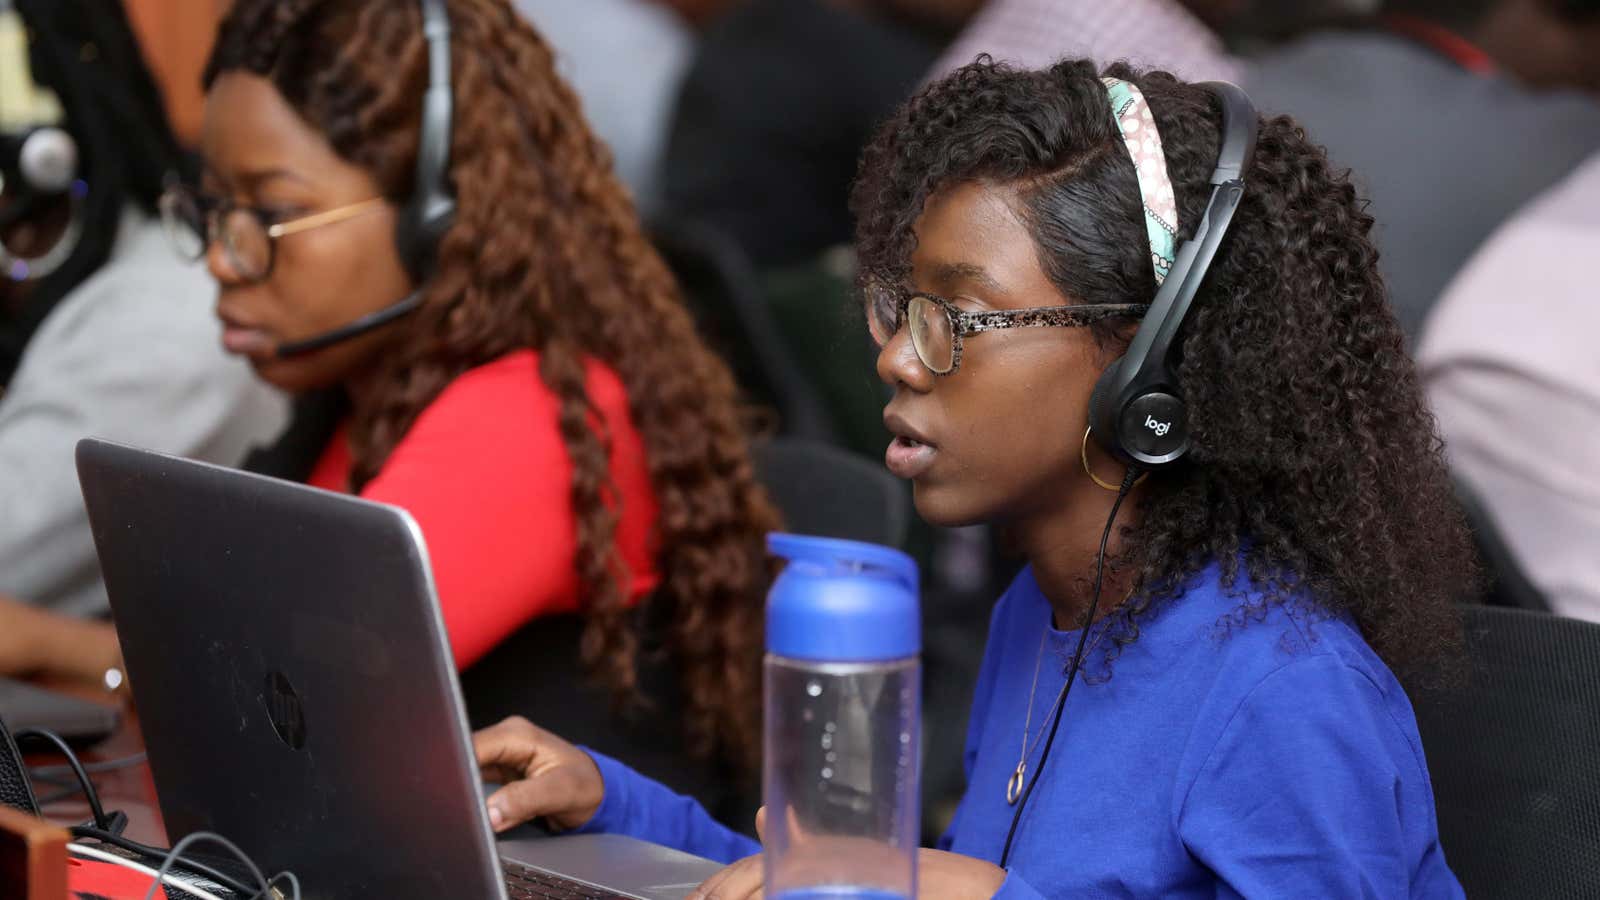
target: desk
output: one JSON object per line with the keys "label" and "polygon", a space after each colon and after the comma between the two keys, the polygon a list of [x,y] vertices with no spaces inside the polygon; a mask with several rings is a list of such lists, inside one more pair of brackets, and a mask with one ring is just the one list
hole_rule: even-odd
{"label": "desk", "polygon": [[[131,839],[156,846],[166,846],[166,835],[149,766],[142,762],[110,771],[90,774],[106,812],[121,809],[130,817],[125,834]],[[123,710],[123,720],[117,731],[104,741],[78,756],[85,765],[115,761],[141,753],[145,750],[136,714],[130,707]],[[90,808],[80,791],[62,800],[47,805],[41,808],[45,818],[63,825],[79,824],[91,818]],[[40,751],[31,747],[25,758],[29,766],[54,765],[64,762],[57,753]],[[102,693],[56,685],[47,685],[52,689],[94,702],[106,703]],[[42,799],[55,790],[49,785],[35,783],[35,794]]]}

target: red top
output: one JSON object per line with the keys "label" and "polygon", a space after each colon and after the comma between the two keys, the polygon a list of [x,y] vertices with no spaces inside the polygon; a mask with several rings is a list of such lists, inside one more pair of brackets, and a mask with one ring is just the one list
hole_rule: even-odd
{"label": "red top", "polygon": [[1389,28],[1396,33],[1426,46],[1468,71],[1480,75],[1496,75],[1499,67],[1490,55],[1465,37],[1445,27],[1418,16],[1400,13],[1390,13],[1383,17]]}
{"label": "red top", "polygon": [[[406,509],[418,523],[424,537],[457,667],[465,669],[535,616],[576,611],[580,592],[575,564],[576,520],[570,495],[572,466],[558,428],[559,399],[539,378],[537,353],[523,349],[462,374],[426,407],[360,496]],[[622,503],[615,539],[632,580],[625,588],[634,602],[657,586],[654,531],[657,513],[641,438],[631,422],[624,387],[615,373],[596,361],[587,365],[587,395],[609,427],[612,448],[611,475]],[[352,459],[344,426],[340,427],[307,481],[313,486],[347,492]]]}

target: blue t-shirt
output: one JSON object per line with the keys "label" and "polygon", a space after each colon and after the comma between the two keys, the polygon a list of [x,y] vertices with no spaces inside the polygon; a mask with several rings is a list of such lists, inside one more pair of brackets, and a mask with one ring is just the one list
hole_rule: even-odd
{"label": "blue t-shirt", "polygon": [[[1097,647],[1073,688],[1055,744],[1017,832],[1001,897],[1303,897],[1458,898],[1463,895],[1439,848],[1431,787],[1412,711],[1402,688],[1348,620],[1275,606],[1241,621],[1232,615],[1251,594],[1247,584],[1224,591],[1215,565],[1192,581],[1183,597],[1139,619],[1139,637],[1107,664],[1108,639]],[[941,848],[998,863],[1014,810],[1004,795],[1021,753],[1023,724],[1044,633],[1030,738],[1029,777],[1037,765],[1043,741],[1034,741],[1059,691],[1079,633],[1051,629],[1051,608],[1026,568],[996,606],[974,701],[965,757],[969,786]],[[606,781],[606,800],[587,830],[619,831],[727,861],[759,850],[754,843],[714,825],[701,809],[605,758],[596,757]]]}

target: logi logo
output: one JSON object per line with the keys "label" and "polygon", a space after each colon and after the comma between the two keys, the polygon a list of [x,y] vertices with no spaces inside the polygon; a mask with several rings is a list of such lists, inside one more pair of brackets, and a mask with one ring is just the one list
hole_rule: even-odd
{"label": "logi logo", "polygon": [[1158,436],[1163,436],[1167,434],[1170,429],[1171,422],[1158,422],[1152,416],[1148,416],[1144,425],[1151,430]]}

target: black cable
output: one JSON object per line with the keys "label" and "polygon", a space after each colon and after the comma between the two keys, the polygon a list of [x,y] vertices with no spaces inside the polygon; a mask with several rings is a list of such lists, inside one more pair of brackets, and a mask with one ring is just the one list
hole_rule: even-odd
{"label": "black cable", "polygon": [[37,803],[41,809],[51,806],[81,793],[81,787],[73,783],[66,783],[46,782],[57,789],[50,793],[37,796]]}
{"label": "black cable", "polygon": [[[153,860],[163,860],[169,855],[169,850],[140,843],[113,832],[89,826],[81,825],[68,829],[73,837],[91,839],[123,849]],[[249,897],[259,893],[258,889],[247,885],[243,882],[208,865],[188,858],[184,863],[187,869],[220,884],[242,897]]]}
{"label": "black cable", "polygon": [[1104,561],[1109,538],[1120,506],[1138,478],[1138,467],[1129,465],[1107,520],[1098,549],[1092,598],[1075,651],[1066,674],[1066,680],[1055,704],[1052,725],[1034,772],[1019,802],[1010,825],[999,864],[1003,870],[1006,866],[1021,818],[1036,785],[1043,771],[1062,719],[1066,701],[1081,666],[1087,637],[1093,623],[1101,592]]}
{"label": "black cable", "polygon": [[271,898],[272,890],[270,884],[261,871],[245,852],[223,836],[211,832],[195,831],[180,839],[166,855],[143,899],[151,900],[165,877],[175,864],[181,860],[181,852],[191,845],[200,841],[208,841],[225,848],[245,864],[260,886],[260,890],[243,892],[249,900],[261,897]]}
{"label": "black cable", "polygon": [[[84,764],[82,769],[89,774],[101,774],[137,765],[145,762],[148,756],[144,751],[123,757]],[[33,778],[50,780],[73,774],[70,767],[65,765],[47,765],[30,768],[29,773]]]}
{"label": "black cable", "polygon": [[[293,891],[291,897],[295,900],[301,900],[301,890],[298,878],[292,871],[284,870],[272,876],[268,881],[268,888],[270,892],[274,883],[281,879],[287,879]],[[269,895],[265,900],[274,900]],[[282,896],[281,892],[277,893]]]}
{"label": "black cable", "polygon": [[100,828],[109,830],[110,826],[95,788],[73,750],[61,736],[47,729],[25,728],[14,732],[13,738],[19,744],[28,739],[38,739],[54,744],[67,761],[78,781],[88,802],[96,824]]}

